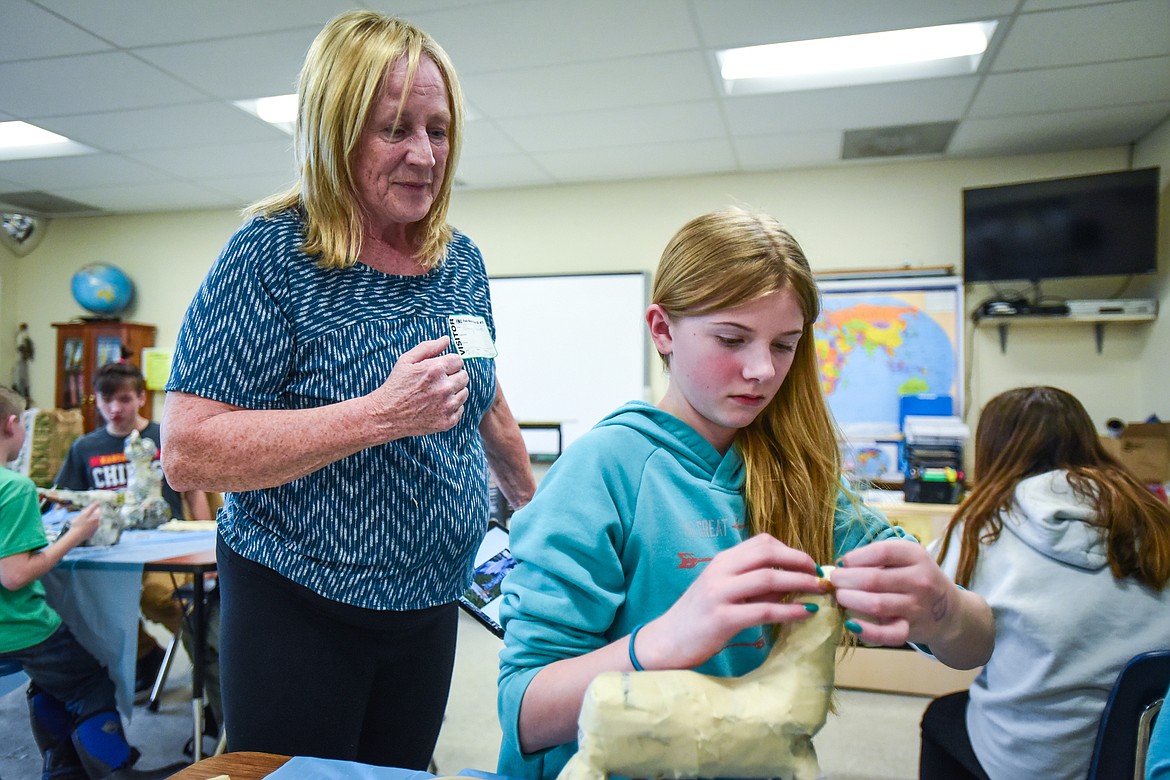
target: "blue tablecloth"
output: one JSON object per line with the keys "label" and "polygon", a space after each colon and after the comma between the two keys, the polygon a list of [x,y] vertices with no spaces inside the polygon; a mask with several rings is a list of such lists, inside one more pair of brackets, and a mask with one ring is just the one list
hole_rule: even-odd
{"label": "blue tablecloth", "polygon": [[115,684],[118,708],[123,716],[130,721],[133,709],[135,666],[137,655],[137,629],[143,565],[147,562],[214,549],[215,531],[124,531],[118,544],[108,547],[78,547],[67,554],[60,564],[42,578],[49,604],[58,612],[77,639],[108,669]]}
{"label": "blue tablecloth", "polygon": [[[374,766],[352,762],[308,757],[294,757],[268,776],[268,780],[434,780],[437,776],[424,771]],[[504,776],[477,770],[463,769],[456,776],[476,778],[483,780],[512,780]]]}

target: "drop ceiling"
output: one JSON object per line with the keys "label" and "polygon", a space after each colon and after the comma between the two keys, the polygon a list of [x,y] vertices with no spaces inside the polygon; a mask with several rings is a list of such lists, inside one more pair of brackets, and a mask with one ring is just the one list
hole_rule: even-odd
{"label": "drop ceiling", "polygon": [[[488,189],[856,164],[856,159],[933,159],[1055,152],[1135,144],[1170,116],[1170,0],[676,0],[373,0],[362,6],[406,17],[428,31],[448,50],[458,69],[472,114],[457,178],[466,189]],[[0,0],[0,121],[24,120],[90,146],[92,155],[0,161],[0,205],[50,216],[239,207],[287,185],[293,178],[291,137],[234,106],[231,101],[292,92],[305,50],[326,20],[356,4],[339,0]],[[979,71],[970,76],[808,91],[725,97],[714,58],[715,49],[985,19],[1000,21]]]}

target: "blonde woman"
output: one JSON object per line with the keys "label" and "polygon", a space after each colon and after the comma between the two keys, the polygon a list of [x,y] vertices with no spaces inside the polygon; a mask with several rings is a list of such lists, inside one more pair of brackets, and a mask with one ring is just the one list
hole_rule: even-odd
{"label": "blonde woman", "polygon": [[451,348],[459,328],[488,343],[495,332],[483,259],[475,243],[445,222],[462,132],[462,92],[448,56],[429,35],[403,21],[357,10],[331,20],[313,43],[301,73],[295,144],[301,177],[292,190],[254,206],[254,216],[229,241],[190,306],[180,332],[163,421],[165,473],[176,488],[227,492],[219,520],[223,697],[230,749],[334,758],[425,770],[441,725],[453,667],[458,595],[470,584],[472,557],[487,527],[489,463],[506,498],[519,507],[535,488],[521,435],[497,383],[489,349],[463,355]]}

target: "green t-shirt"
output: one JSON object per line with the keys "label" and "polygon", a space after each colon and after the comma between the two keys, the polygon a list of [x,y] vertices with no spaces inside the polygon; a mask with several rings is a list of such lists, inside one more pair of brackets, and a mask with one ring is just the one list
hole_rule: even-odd
{"label": "green t-shirt", "polygon": [[[35,486],[31,479],[0,466],[0,558],[39,549],[47,545],[48,541],[43,528]],[[0,585],[0,653],[25,649],[46,640],[61,624],[61,617],[47,604],[43,586],[38,579],[13,592]]]}

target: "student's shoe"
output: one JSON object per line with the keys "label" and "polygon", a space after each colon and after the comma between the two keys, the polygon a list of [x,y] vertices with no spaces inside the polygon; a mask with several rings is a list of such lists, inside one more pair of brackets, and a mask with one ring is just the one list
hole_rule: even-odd
{"label": "student's shoe", "polygon": [[137,661],[135,675],[135,703],[144,703],[149,696],[166,656],[165,650],[160,646],[156,644],[150,652]]}
{"label": "student's shoe", "polygon": [[79,724],[72,734],[72,741],[82,765],[91,780],[164,780],[189,765],[183,762],[150,770],[138,770],[133,768],[140,754],[126,742],[120,718],[116,710],[94,714]]}
{"label": "student's shoe", "polygon": [[32,732],[43,757],[41,780],[87,780],[88,776],[83,767],[71,740],[72,716],[65,708],[63,704],[34,685],[28,688],[27,699]]}

